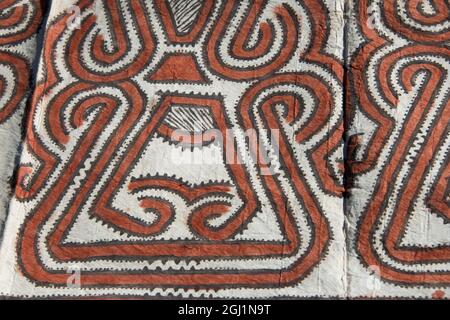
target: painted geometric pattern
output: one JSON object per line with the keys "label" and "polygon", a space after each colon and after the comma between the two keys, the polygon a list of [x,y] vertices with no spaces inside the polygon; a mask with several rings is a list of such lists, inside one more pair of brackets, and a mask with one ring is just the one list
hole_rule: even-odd
{"label": "painted geometric pattern", "polygon": [[[450,295],[450,208],[449,128],[450,6],[447,0],[296,0],[216,1],[208,0],[64,0],[49,3],[35,78],[25,117],[26,123],[0,254],[0,295],[11,297],[140,297],[217,298],[390,297],[445,298]],[[12,18],[17,3],[28,12],[39,9],[39,1],[0,1],[0,23],[18,25]],[[18,33],[21,40],[37,30]],[[0,50],[0,64],[8,60]],[[11,113],[8,102],[1,112]]]}

